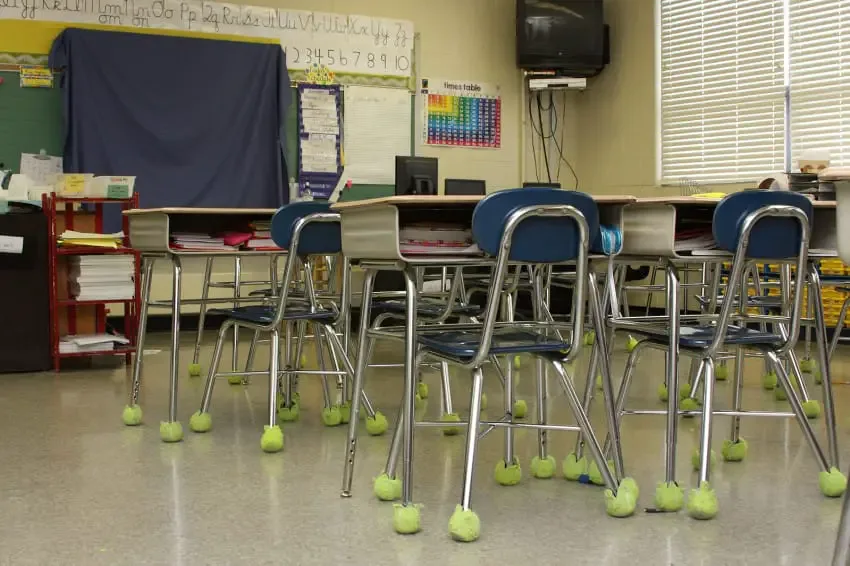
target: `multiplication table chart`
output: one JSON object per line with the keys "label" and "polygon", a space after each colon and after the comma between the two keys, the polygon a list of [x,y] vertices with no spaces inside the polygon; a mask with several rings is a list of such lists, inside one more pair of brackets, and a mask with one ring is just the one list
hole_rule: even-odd
{"label": "multiplication table chart", "polygon": [[501,100],[497,89],[478,83],[429,79],[423,79],[420,91],[423,101],[423,142],[430,145],[437,145],[472,148],[500,148],[501,138]]}

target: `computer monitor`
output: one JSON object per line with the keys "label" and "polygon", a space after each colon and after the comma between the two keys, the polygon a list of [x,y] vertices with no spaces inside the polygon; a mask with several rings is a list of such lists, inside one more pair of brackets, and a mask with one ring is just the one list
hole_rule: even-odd
{"label": "computer monitor", "polygon": [[558,188],[562,188],[561,184],[558,182],[551,183],[543,182],[523,182],[523,188],[532,187]]}
{"label": "computer monitor", "polygon": [[395,195],[437,195],[438,162],[437,158],[404,156],[395,156]]}
{"label": "computer monitor", "polygon": [[484,180],[458,179],[446,179],[444,185],[444,195],[468,195],[477,196],[486,194],[486,184]]}

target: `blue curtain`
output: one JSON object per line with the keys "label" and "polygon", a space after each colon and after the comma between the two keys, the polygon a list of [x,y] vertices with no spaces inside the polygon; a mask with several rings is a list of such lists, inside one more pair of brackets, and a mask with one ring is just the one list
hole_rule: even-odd
{"label": "blue curtain", "polygon": [[49,66],[65,69],[62,81],[65,121],[64,167],[66,172],[137,176],[136,186],[142,207],[187,206],[222,207],[277,207],[288,201],[284,122],[291,95],[284,53],[279,45],[275,45],[68,28],[57,37],[51,49]]}

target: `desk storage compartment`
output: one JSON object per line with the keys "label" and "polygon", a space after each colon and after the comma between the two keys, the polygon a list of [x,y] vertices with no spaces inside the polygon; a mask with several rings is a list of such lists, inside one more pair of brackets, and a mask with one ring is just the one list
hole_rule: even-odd
{"label": "desk storage compartment", "polygon": [[687,259],[693,257],[689,254],[680,254],[676,252],[676,233],[694,226],[710,226],[714,210],[714,204],[708,206],[690,202],[685,204],[671,204],[659,203],[627,205],[623,210],[623,254],[628,255],[678,258]]}
{"label": "desk storage compartment", "polygon": [[420,224],[432,222],[436,224],[456,224],[470,229],[474,205],[460,206],[456,204],[449,206],[429,206],[425,204],[418,206],[398,206],[389,204],[379,206],[355,207],[342,211],[341,217],[343,253],[349,258],[392,261],[399,261],[405,259],[399,250],[400,229],[411,224]]}
{"label": "desk storage compartment", "polygon": [[251,222],[259,220],[268,221],[271,217],[270,213],[262,214],[255,212],[214,214],[208,213],[198,214],[179,212],[149,212],[151,213],[129,215],[130,237],[131,246],[139,251],[164,253],[169,251],[171,233],[189,233],[193,232],[213,234],[246,230]]}

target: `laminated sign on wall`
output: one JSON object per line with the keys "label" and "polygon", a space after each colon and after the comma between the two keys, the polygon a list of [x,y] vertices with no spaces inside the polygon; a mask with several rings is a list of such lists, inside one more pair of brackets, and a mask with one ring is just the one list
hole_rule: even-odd
{"label": "laminated sign on wall", "polygon": [[474,148],[499,148],[501,144],[501,100],[498,87],[482,83],[437,79],[421,79],[419,95],[423,113],[422,124],[422,140],[424,144]]}
{"label": "laminated sign on wall", "polygon": [[279,39],[287,55],[287,67],[291,70],[309,69],[312,65],[323,65],[336,72],[398,77],[411,77],[413,38],[413,24],[408,21],[364,16],[293,10],[197,0],[129,0],[110,2],[87,0],[36,1],[32,0],[1,0],[0,5],[0,19],[64,22],[71,24],[99,24],[140,28],[170,29]]}
{"label": "laminated sign on wall", "polygon": [[328,198],[337,184],[341,171],[341,149],[340,138],[341,130],[340,85],[318,85],[300,84],[298,88],[299,106],[299,195]]}

